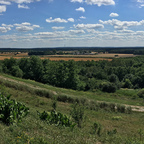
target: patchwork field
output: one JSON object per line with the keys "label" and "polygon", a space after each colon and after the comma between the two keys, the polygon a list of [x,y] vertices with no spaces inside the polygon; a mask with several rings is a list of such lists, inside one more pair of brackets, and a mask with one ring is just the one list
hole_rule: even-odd
{"label": "patchwork field", "polygon": [[[111,58],[129,57],[134,57],[138,55],[128,54],[98,54],[96,55],[53,55],[41,56],[41,59],[49,59],[53,61],[65,60],[66,61],[70,60],[79,61],[88,61],[88,60],[90,61],[95,60],[93,61],[106,60],[110,61],[112,60]],[[4,54],[0,54],[0,60],[9,59],[12,57],[18,59],[25,57],[28,57],[28,53],[17,53],[19,54],[11,53],[2,53]]]}
{"label": "patchwork field", "polygon": [[78,58],[74,57],[73,58],[71,57],[41,57],[41,59],[49,59],[53,61],[65,60],[66,61],[70,60],[79,61],[88,61],[89,60],[90,61],[95,60],[93,61],[106,60],[110,61],[113,59],[99,58],[89,58],[85,57],[87,58],[82,57],[84,58],[80,58],[76,57]]}

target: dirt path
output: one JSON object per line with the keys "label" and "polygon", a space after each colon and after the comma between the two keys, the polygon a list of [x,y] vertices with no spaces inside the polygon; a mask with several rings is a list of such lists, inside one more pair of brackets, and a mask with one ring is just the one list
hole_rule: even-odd
{"label": "dirt path", "polygon": [[39,86],[34,86],[31,84],[27,84],[27,83],[16,80],[2,76],[0,76],[0,79],[4,79],[3,80],[12,82],[23,85],[27,86],[34,89],[47,90],[54,94],[54,95],[58,95],[57,94],[55,91],[49,90],[45,88],[37,87]]}
{"label": "dirt path", "polygon": [[[2,76],[0,76],[0,79],[2,79],[6,81],[10,81],[15,83],[27,86],[34,89],[47,90],[54,94],[54,95],[58,95],[57,94],[55,91],[49,90],[45,88],[37,87],[39,86],[34,86],[31,84],[27,84],[27,83],[16,80]],[[133,111],[142,112],[144,112],[144,106],[140,106],[128,105],[124,105],[128,107],[130,106],[131,107]],[[103,102],[105,101],[100,101]]]}

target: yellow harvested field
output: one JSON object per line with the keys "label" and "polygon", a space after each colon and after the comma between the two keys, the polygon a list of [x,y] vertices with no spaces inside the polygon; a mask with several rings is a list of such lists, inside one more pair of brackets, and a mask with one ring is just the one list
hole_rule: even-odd
{"label": "yellow harvested field", "polygon": [[74,58],[62,57],[41,57],[41,59],[48,59],[54,61],[58,61],[62,60],[66,61],[70,60],[79,61],[93,61],[91,60],[98,61],[103,60],[112,61],[112,59],[98,58],[78,58],[72,57]]}
{"label": "yellow harvested field", "polygon": [[[66,61],[70,60],[79,61],[88,61],[89,60],[90,61],[95,60],[93,61],[106,60],[111,61],[112,59],[98,58],[78,58],[72,57],[74,58],[62,57],[39,57],[42,59],[48,59],[54,61],[58,61],[62,60]],[[12,57],[9,56],[0,56],[0,60],[9,59]],[[14,57],[12,58],[18,59],[22,58],[24,57]]]}
{"label": "yellow harvested field", "polygon": [[[105,60],[112,61],[111,57],[112,58],[116,57],[114,58],[127,57],[134,57],[138,55],[128,54],[98,54],[96,55],[52,55],[42,56],[39,58],[44,59],[49,59],[53,61],[65,60],[66,61],[70,60],[79,61],[88,61],[88,60],[90,61],[95,60],[93,61]],[[9,53],[5,54],[0,54],[0,60],[9,59],[12,57],[18,59],[26,57],[28,58],[28,53],[20,53],[16,55],[15,55],[11,53],[7,54]]]}
{"label": "yellow harvested field", "polygon": [[[13,56],[0,56],[0,60],[9,59]],[[14,57],[12,58],[19,59],[24,57]]]}
{"label": "yellow harvested field", "polygon": [[94,55],[96,54],[92,55],[47,55],[49,58],[49,56],[54,57],[90,57],[101,58],[105,58],[106,57],[107,58],[112,57],[116,57],[116,55],[119,55],[117,57],[135,57],[138,55],[128,54],[116,54],[116,53],[111,54],[107,53],[109,54],[105,53],[107,54],[98,54]]}

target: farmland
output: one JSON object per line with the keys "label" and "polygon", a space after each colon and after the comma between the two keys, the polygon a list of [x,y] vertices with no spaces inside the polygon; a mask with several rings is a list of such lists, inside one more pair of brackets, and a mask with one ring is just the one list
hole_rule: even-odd
{"label": "farmland", "polygon": [[[128,54],[118,54],[114,53],[116,54],[100,53],[99,54],[89,55],[69,55],[71,54],[65,55],[52,55],[38,56],[42,59],[48,59],[54,61],[64,60],[66,61],[70,60],[79,61],[89,61],[87,60],[91,61],[94,60],[92,61],[106,60],[111,61],[113,57],[114,58],[130,57],[135,57],[138,55]],[[11,53],[9,52],[5,53],[1,53],[0,56],[0,60],[9,59],[12,57],[16,59],[20,59],[25,57],[29,57],[28,54],[29,53],[24,53],[16,52],[18,53],[12,52]]]}

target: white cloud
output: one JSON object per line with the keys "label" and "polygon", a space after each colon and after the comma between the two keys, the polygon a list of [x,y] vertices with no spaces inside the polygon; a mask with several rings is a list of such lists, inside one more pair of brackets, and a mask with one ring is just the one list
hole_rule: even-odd
{"label": "white cloud", "polygon": [[29,9],[29,7],[27,5],[19,4],[18,3],[18,8]]}
{"label": "white cloud", "polygon": [[81,15],[80,19],[86,19],[86,17],[82,16]]}
{"label": "white cloud", "polygon": [[75,19],[71,18],[66,19],[70,22],[74,22],[74,20]]}
{"label": "white cloud", "polygon": [[77,2],[81,3],[85,2],[86,4],[93,5],[99,5],[97,6],[106,5],[115,5],[115,1],[113,0],[69,0],[72,2]]}
{"label": "white cloud", "polygon": [[46,22],[51,23],[67,23],[68,21],[64,19],[58,18],[52,19],[52,17],[51,17],[47,19],[46,18]]}
{"label": "white cloud", "polygon": [[4,33],[8,31],[7,30],[5,27],[0,27],[0,32]]}
{"label": "white cloud", "polygon": [[16,31],[17,30],[21,32],[25,32],[34,30],[34,28],[27,26],[22,26],[20,27],[16,27]]}
{"label": "white cloud", "polygon": [[42,0],[5,0],[8,2],[14,2],[19,4],[26,3],[38,2]]}
{"label": "white cloud", "polygon": [[75,10],[78,11],[85,12],[85,9],[82,7],[80,7]]}
{"label": "white cloud", "polygon": [[82,0],[69,0],[72,2],[77,2],[82,3],[84,1]]}
{"label": "white cloud", "polygon": [[66,28],[64,27],[52,27],[53,30],[60,30]]}
{"label": "white cloud", "polygon": [[24,32],[31,31],[35,29],[36,28],[40,28],[40,26],[38,25],[33,25],[27,22],[23,22],[25,23],[18,24],[14,24],[14,26],[15,26],[17,31]]}
{"label": "white cloud", "polygon": [[112,25],[114,28],[119,30],[126,29],[129,27],[136,26],[144,25],[144,20],[137,22],[139,21],[121,21],[116,19],[112,19],[112,20],[105,21],[99,20],[99,21],[101,24]]}
{"label": "white cloud", "polygon": [[0,13],[5,12],[6,11],[6,7],[7,6],[3,5],[1,6],[0,7]]}
{"label": "white cloud", "polygon": [[99,5],[97,6],[106,5],[115,5],[115,1],[113,0],[85,0],[86,3],[92,5]]}
{"label": "white cloud", "polygon": [[84,34],[86,32],[83,30],[69,30],[68,32],[73,35],[74,34]]}
{"label": "white cloud", "polygon": [[2,24],[1,26],[3,27],[0,27],[0,32],[5,33],[8,31],[10,31],[13,26],[14,25],[10,25]]}
{"label": "white cloud", "polygon": [[137,0],[139,8],[140,8],[144,7],[144,0]]}
{"label": "white cloud", "polygon": [[116,13],[112,13],[108,16],[113,17],[117,17],[120,16]]}
{"label": "white cloud", "polygon": [[103,28],[105,27],[101,24],[76,24],[78,25],[74,26],[75,28],[80,29],[96,29]]}
{"label": "white cloud", "polygon": [[11,2],[7,1],[0,0],[0,4],[7,5],[11,5]]}

